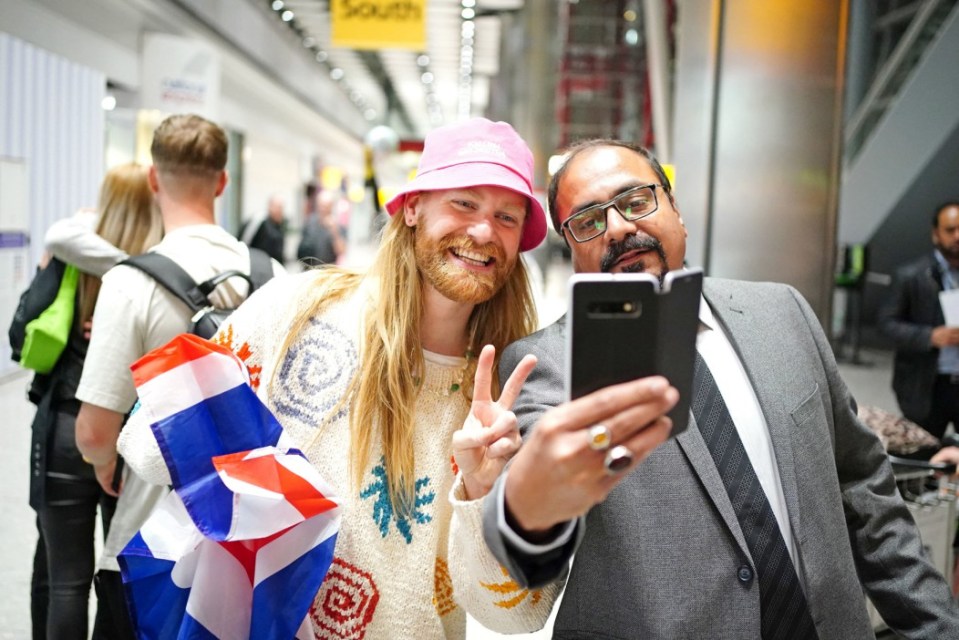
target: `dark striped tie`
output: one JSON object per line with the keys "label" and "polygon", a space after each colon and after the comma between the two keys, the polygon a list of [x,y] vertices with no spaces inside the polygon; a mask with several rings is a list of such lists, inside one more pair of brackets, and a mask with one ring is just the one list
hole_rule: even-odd
{"label": "dark striped tie", "polygon": [[762,640],[784,640],[817,638],[806,600],[775,517],[748,457],[728,410],[711,373],[697,351],[692,404],[692,410],[699,429],[715,462],[737,517],[755,566],[760,591]]}

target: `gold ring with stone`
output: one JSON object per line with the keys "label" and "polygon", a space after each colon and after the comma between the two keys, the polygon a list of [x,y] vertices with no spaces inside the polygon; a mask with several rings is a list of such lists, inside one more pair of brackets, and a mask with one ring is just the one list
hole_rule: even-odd
{"label": "gold ring with stone", "polygon": [[595,451],[604,451],[608,449],[612,442],[612,435],[609,428],[602,424],[596,424],[588,429],[587,433],[588,437],[588,443],[590,448]]}
{"label": "gold ring with stone", "polygon": [[607,452],[604,460],[604,464],[607,474],[614,476],[623,472],[631,466],[633,461],[633,456],[631,451],[626,447],[622,445],[618,445]]}

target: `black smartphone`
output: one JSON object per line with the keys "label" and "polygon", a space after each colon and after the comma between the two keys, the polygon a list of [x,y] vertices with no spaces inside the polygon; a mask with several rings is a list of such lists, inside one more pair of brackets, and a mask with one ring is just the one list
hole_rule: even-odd
{"label": "black smartphone", "polygon": [[574,399],[611,385],[653,375],[662,375],[679,391],[679,401],[668,414],[673,422],[672,436],[681,433],[687,426],[695,358],[703,275],[699,268],[668,272],[661,287],[658,278],[648,274],[576,274],[570,278],[570,307],[567,336],[567,398]]}

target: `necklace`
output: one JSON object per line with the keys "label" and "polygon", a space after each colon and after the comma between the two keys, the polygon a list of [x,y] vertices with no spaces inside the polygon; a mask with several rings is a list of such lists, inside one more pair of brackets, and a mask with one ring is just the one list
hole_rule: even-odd
{"label": "necklace", "polygon": [[474,356],[472,349],[472,345],[469,345],[464,354],[465,362],[459,372],[458,378],[450,385],[449,390],[450,395],[460,390],[471,360]]}
{"label": "necklace", "polygon": [[468,368],[471,360],[475,357],[473,350],[476,330],[476,324],[475,319],[470,321],[470,330],[468,343],[464,355],[465,362],[459,373],[458,380],[454,380],[449,389],[449,394],[455,393],[461,389]]}
{"label": "necklace", "polygon": [[424,379],[419,376],[414,376],[413,381],[424,392],[443,397],[448,397],[462,389],[464,385],[464,381],[471,361],[475,356],[473,349],[473,345],[475,337],[475,325],[472,321],[469,340],[463,356],[465,361],[458,371],[452,376],[452,380],[448,387],[428,384],[424,384]]}

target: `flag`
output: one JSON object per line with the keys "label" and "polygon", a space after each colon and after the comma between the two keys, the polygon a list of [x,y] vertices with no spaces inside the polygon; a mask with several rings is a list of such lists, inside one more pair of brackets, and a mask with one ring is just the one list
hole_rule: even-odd
{"label": "flag", "polygon": [[135,419],[149,423],[171,475],[173,490],[119,555],[119,563],[139,638],[289,639],[314,637],[307,613],[331,563],[341,515],[337,496],[300,451],[287,447],[281,426],[250,389],[245,365],[227,349],[193,335],[183,334],[134,363],[132,370],[139,397]]}

